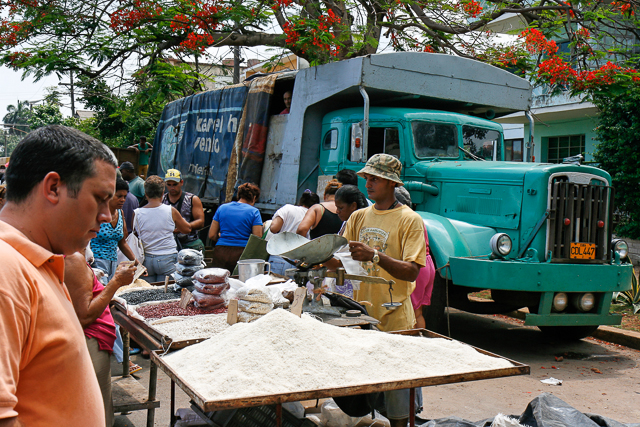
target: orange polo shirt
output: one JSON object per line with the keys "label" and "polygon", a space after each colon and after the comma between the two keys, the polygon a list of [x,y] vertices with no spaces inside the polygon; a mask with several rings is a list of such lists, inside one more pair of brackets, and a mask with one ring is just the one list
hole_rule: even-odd
{"label": "orange polo shirt", "polygon": [[105,417],[101,394],[81,326],[74,311],[68,291],[63,283],[64,271],[63,256],[54,254],[34,243],[18,230],[0,220],[0,419],[17,417],[28,427],[75,426],[105,427]]}

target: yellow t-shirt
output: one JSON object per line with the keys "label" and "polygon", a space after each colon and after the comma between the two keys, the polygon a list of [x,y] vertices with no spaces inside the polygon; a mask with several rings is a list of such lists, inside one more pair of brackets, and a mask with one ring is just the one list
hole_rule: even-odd
{"label": "yellow t-shirt", "polygon": [[[420,216],[405,205],[389,210],[378,210],[373,206],[356,211],[350,216],[345,229],[344,237],[351,241],[359,241],[395,259],[410,262],[414,262],[423,267],[426,263],[426,244],[424,236],[424,223]],[[354,291],[354,300],[359,301],[370,301],[374,307],[367,307],[369,314],[381,322],[379,326],[382,331],[390,331],[411,329],[415,323],[415,317],[410,297],[415,287],[415,283],[396,279],[383,269],[371,262],[361,262],[368,275],[395,280],[392,293],[393,302],[401,302],[403,305],[395,310],[388,310],[381,305],[390,301],[389,290],[387,285],[360,283],[360,291]]]}

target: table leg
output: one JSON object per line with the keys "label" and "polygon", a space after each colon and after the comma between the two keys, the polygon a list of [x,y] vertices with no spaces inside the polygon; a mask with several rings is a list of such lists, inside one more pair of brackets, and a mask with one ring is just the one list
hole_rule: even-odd
{"label": "table leg", "polygon": [[172,378],[171,380],[170,391],[170,426],[173,427],[175,424],[177,420],[176,421],[175,410],[175,382]]}
{"label": "table leg", "polygon": [[[149,395],[148,400],[151,401],[155,400],[156,396],[157,376],[157,365],[151,361],[150,366],[149,389]],[[149,408],[147,416],[147,427],[154,427],[155,408]]]}
{"label": "table leg", "polygon": [[277,403],[276,406],[276,426],[278,427],[282,427],[282,405],[281,403]]}
{"label": "table leg", "polygon": [[410,410],[409,417],[409,426],[411,427],[415,427],[415,404],[416,392],[415,388],[411,388],[410,391],[410,403],[409,412]]}
{"label": "table leg", "polygon": [[129,372],[130,357],[129,353],[130,347],[130,336],[128,331],[120,326],[120,331],[123,342],[123,367],[122,365],[123,371],[123,377],[126,377],[130,375]]}

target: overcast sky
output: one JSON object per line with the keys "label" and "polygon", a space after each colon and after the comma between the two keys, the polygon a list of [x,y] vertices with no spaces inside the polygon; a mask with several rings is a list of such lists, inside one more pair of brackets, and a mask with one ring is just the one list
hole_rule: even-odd
{"label": "overcast sky", "polygon": [[[57,86],[59,82],[68,82],[68,78],[60,81],[55,74],[46,77],[35,83],[32,78],[26,78],[21,81],[21,73],[16,72],[4,66],[0,66],[0,83],[2,81],[0,93],[0,121],[7,113],[7,106],[12,105],[16,105],[18,100],[32,102],[42,100],[46,93],[45,88],[52,86]],[[62,101],[64,106],[61,110],[64,116],[71,116],[70,101],[70,96],[63,96]],[[63,93],[69,92],[66,86],[61,86],[57,88]],[[82,108],[76,101],[76,108]]]}

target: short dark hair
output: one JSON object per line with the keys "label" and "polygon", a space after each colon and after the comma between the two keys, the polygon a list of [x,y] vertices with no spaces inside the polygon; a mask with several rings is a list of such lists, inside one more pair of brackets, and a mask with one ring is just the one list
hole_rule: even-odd
{"label": "short dark hair", "polygon": [[98,140],[78,130],[60,125],[50,125],[32,131],[23,138],[14,150],[11,156],[11,160],[5,174],[7,189],[7,202],[20,203],[24,201],[39,182],[43,180],[48,173],[55,172],[59,174],[61,180],[66,186],[71,197],[76,197],[86,179],[95,176],[95,161],[103,161],[117,168],[117,159],[110,149]]}
{"label": "short dark hair", "polygon": [[116,193],[117,191],[126,190],[128,193],[129,189],[129,186],[127,182],[123,179],[121,178],[117,178],[116,181],[116,185],[115,189]]}
{"label": "short dark hair", "polygon": [[145,142],[146,142],[147,139],[146,136],[140,136],[139,139],[140,141]]}
{"label": "short dark hair", "polygon": [[395,196],[397,200],[401,203],[410,207],[412,207],[412,201],[411,196],[409,192],[405,187],[401,186],[397,186],[394,190]]}
{"label": "short dark hair", "polygon": [[121,164],[119,169],[122,170],[126,170],[135,171],[135,169],[132,163],[127,161],[126,161]]}
{"label": "short dark hair", "polygon": [[259,187],[255,184],[251,183],[246,183],[239,186],[237,194],[239,199],[242,198],[246,200],[251,201],[257,200],[260,196],[260,191]]}
{"label": "short dark hair", "polygon": [[338,171],[334,178],[344,185],[353,185],[358,186],[358,177],[355,171],[348,169],[343,169]]}
{"label": "short dark hair", "polygon": [[160,177],[156,175],[153,175],[148,177],[145,181],[144,186],[145,194],[148,199],[155,199],[160,198],[163,196],[165,188],[165,181]]}
{"label": "short dark hair", "polygon": [[366,198],[363,193],[359,190],[357,186],[351,185],[345,185],[338,189],[335,195],[335,200],[340,201],[349,205],[356,203],[358,209],[362,209],[367,207],[368,205]]}
{"label": "short dark hair", "polygon": [[297,205],[309,208],[316,204],[319,204],[320,202],[319,196],[315,193],[309,190],[305,190],[305,191],[301,196]]}

